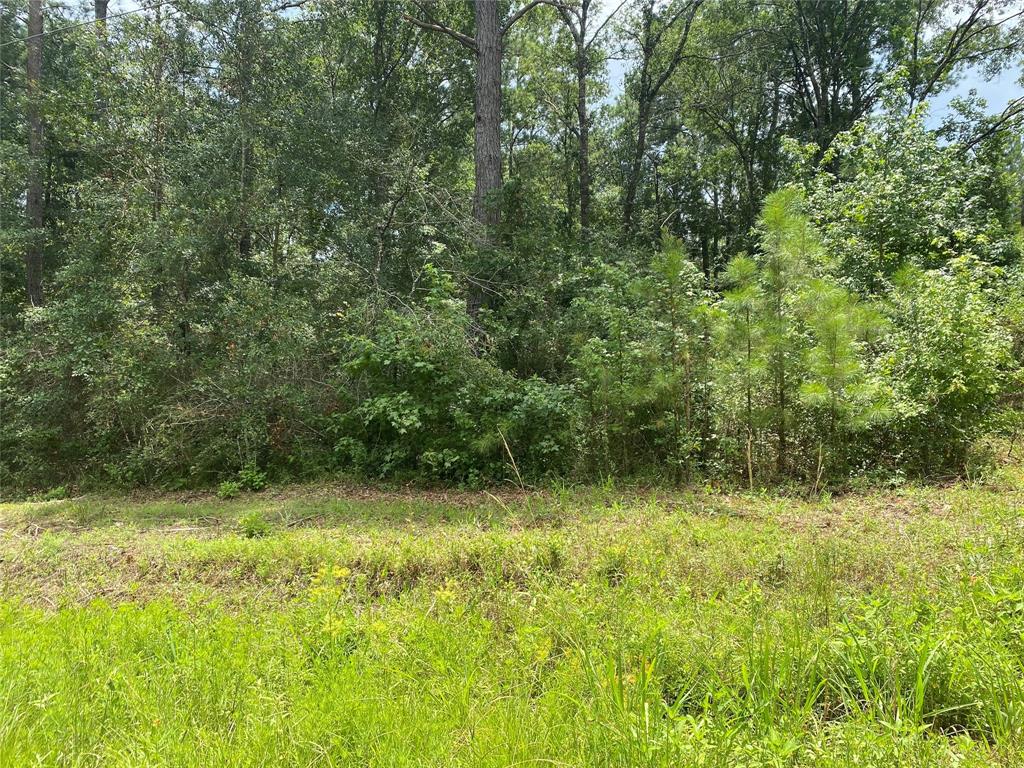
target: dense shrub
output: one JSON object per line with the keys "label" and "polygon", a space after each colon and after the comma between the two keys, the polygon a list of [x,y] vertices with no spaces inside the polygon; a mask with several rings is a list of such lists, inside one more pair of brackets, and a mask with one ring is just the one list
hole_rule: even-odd
{"label": "dense shrub", "polygon": [[574,415],[571,389],[545,383],[538,379],[519,380],[474,351],[465,306],[453,296],[450,283],[433,270],[434,284],[422,306],[382,312],[367,334],[350,335],[345,338],[339,396],[344,404],[329,427],[336,440],[334,449],[338,461],[374,476],[417,475],[447,481],[492,479],[524,473],[534,475],[568,469],[573,461]]}
{"label": "dense shrub", "polygon": [[701,275],[687,258],[681,242],[666,235],[661,250],[642,271],[625,264],[608,265],[599,273],[601,281],[584,292],[571,307],[569,333],[577,341],[571,360],[585,420],[583,436],[583,469],[598,474],[657,472],[677,480],[692,473],[708,445],[710,411],[708,407],[707,356],[709,351],[708,300]]}
{"label": "dense shrub", "polygon": [[979,436],[990,428],[1020,362],[1012,355],[1012,337],[983,285],[984,272],[969,262],[953,264],[948,270],[924,272],[910,268],[897,276],[898,289],[890,296],[889,309],[893,327],[885,342],[885,351],[878,363],[881,374],[891,381],[895,392],[892,444],[906,461],[924,474],[958,473],[964,469],[970,447]]}
{"label": "dense shrub", "polygon": [[540,220],[523,186],[511,186],[507,237],[464,260],[496,278],[471,320],[464,273],[432,266],[451,255],[440,242],[422,243],[401,256],[410,278],[358,269],[359,259],[294,247],[256,252],[232,270],[217,262],[209,233],[194,232],[181,209],[165,215],[173,236],[160,241],[157,225],[136,209],[119,228],[90,208],[68,240],[80,255],[60,268],[45,307],[24,308],[9,324],[0,355],[0,480],[5,493],[94,484],[222,487],[226,496],[281,481],[350,471],[366,478],[415,479],[438,483],[532,482],[549,475],[585,478],[625,476],[661,482],[716,480],[753,486],[796,480],[813,489],[846,481],[855,474],[946,476],[965,473],[979,438],[998,432],[1015,442],[1021,428],[1024,303],[1020,232],[985,206],[983,161],[940,144],[916,115],[869,120],[841,137],[801,184],[784,186],[768,196],[749,236],[752,252],[734,254],[717,275],[706,257],[666,231],[656,249],[594,236],[587,249],[567,249],[554,220]]}

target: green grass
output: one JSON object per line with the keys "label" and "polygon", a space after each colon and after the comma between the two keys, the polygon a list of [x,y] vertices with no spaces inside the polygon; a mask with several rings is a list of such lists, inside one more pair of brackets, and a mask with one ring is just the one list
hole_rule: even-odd
{"label": "green grass", "polygon": [[1011,468],[989,484],[850,496],[813,503],[790,498],[699,493],[622,494],[591,489],[532,495],[406,494],[320,488],[235,498],[141,499],[92,498],[0,505],[0,766],[897,766],[1017,766],[1024,756],[1024,472]]}

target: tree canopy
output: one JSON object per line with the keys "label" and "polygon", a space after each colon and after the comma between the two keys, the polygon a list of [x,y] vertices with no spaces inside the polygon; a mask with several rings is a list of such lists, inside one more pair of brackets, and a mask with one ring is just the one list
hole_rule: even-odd
{"label": "tree canopy", "polygon": [[465,484],[524,477],[620,475],[760,484],[797,479],[818,487],[856,475],[939,476],[968,472],[986,435],[1016,439],[1024,341],[1024,96],[993,106],[963,95],[939,114],[932,103],[967,77],[1022,77],[1024,12],[1014,0],[476,0],[176,0],[126,9],[17,0],[0,7],[0,483],[5,491],[63,484],[201,486],[253,467],[283,480],[340,472]]}

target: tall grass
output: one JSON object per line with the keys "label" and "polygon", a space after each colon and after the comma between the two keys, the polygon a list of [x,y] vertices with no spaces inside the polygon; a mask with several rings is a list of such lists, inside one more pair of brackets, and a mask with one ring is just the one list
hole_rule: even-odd
{"label": "tall grass", "polygon": [[175,535],[109,524],[32,536],[21,532],[0,542],[5,581],[0,609],[0,766],[811,766],[1015,766],[1024,761],[1024,548],[1012,503],[979,494],[969,528],[949,523],[948,497],[918,521],[893,523],[850,500],[824,511],[839,536],[779,524],[788,513],[823,514],[788,502],[743,500],[753,517],[712,514],[644,500],[607,511],[483,526],[463,520],[383,526],[378,518],[347,528],[297,530],[281,524],[260,539],[221,529]]}

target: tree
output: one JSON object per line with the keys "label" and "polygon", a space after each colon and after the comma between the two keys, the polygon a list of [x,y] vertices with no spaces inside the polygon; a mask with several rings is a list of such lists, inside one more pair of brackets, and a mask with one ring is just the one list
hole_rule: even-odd
{"label": "tree", "polygon": [[1006,224],[984,198],[998,182],[984,163],[968,161],[957,145],[944,145],[924,124],[925,113],[922,107],[907,117],[895,110],[858,123],[853,129],[838,136],[811,181],[810,208],[822,232],[826,248],[836,261],[836,272],[863,295],[883,293],[890,287],[891,278],[909,263],[925,269],[941,268],[952,259],[972,255],[991,263],[1005,263],[1015,258]]}
{"label": "tree", "polygon": [[[783,103],[784,73],[783,59],[753,34],[751,29],[770,22],[770,12],[747,2],[721,2],[706,8],[700,30],[701,47],[707,55],[691,57],[667,86],[678,93],[674,100],[683,114],[680,124],[680,139],[690,136],[689,142],[720,155],[716,163],[733,167],[741,182],[733,184],[730,174],[714,195],[722,209],[731,194],[735,196],[734,210],[725,212],[725,237],[731,236],[736,251],[752,248],[748,233],[754,227],[763,197],[775,187],[782,162],[780,140],[786,116]],[[701,232],[701,237],[718,240],[720,232]],[[715,178],[705,170],[704,177]]]}
{"label": "tree", "polygon": [[590,155],[590,138],[591,120],[588,103],[588,79],[591,73],[593,49],[602,32],[615,15],[624,2],[607,15],[595,31],[591,32],[593,0],[577,0],[577,2],[557,2],[556,7],[572,39],[574,48],[574,62],[577,94],[575,108],[577,121],[579,204],[579,220],[581,240],[585,243],[590,239],[592,189]]}
{"label": "tree", "polygon": [[761,329],[758,316],[763,300],[759,283],[757,262],[745,255],[740,255],[730,261],[723,276],[724,290],[721,301],[720,340],[722,364],[718,372],[724,381],[721,391],[739,396],[745,453],[745,468],[749,489],[754,489],[754,449],[756,441],[755,392],[761,379],[762,364]]}
{"label": "tree", "polygon": [[879,98],[886,74],[894,64],[894,51],[899,46],[897,33],[901,20],[899,5],[868,0],[787,0],[776,7],[770,37],[789,65],[788,89],[795,123],[808,139],[817,145],[819,156],[825,152],[836,135],[849,128],[872,108]]}
{"label": "tree", "polygon": [[627,91],[635,105],[634,129],[630,139],[633,147],[626,172],[622,214],[625,233],[630,236],[636,233],[634,217],[637,195],[647,149],[648,133],[656,101],[665,85],[682,62],[686,53],[692,27],[698,11],[705,0],[676,0],[663,10],[656,8],[656,0],[643,0],[639,9],[639,18],[632,22],[627,35],[633,39],[639,58],[639,62],[627,85]]}
{"label": "tree", "polygon": [[[500,196],[503,181],[501,141],[502,99],[501,95],[503,47],[504,38],[515,23],[544,0],[532,0],[502,21],[499,17],[499,6],[497,0],[474,0],[475,33],[471,37],[437,21],[423,2],[415,2],[425,19],[406,14],[404,18],[420,27],[446,34],[472,53],[475,62],[474,113],[474,177],[473,214],[482,231],[481,246],[486,249],[493,245],[493,239],[500,221]],[[476,319],[483,301],[482,291],[476,282],[471,282],[467,296],[467,310],[471,318]],[[474,322],[473,332],[480,333]]]}
{"label": "tree", "polygon": [[949,0],[914,0],[912,17],[901,57],[905,59],[907,72],[906,88],[908,112],[912,112],[916,106],[954,82],[959,70],[974,65],[983,64],[990,74],[1009,62],[1024,44],[1024,12],[1014,0],[969,0],[963,3],[956,3]]}
{"label": "tree", "polygon": [[496,199],[502,190],[501,121],[502,117],[501,98],[503,39],[512,26],[530,10],[542,3],[537,0],[528,3],[503,21],[499,17],[499,3],[486,0],[474,0],[475,35],[470,36],[443,24],[434,18],[425,3],[417,2],[417,6],[426,18],[405,15],[407,20],[425,29],[443,32],[471,52],[475,61],[474,118],[474,156],[475,182],[473,200],[474,218],[485,227],[486,237],[491,237],[500,220],[500,210]]}
{"label": "tree", "polygon": [[804,199],[799,191],[790,187],[774,192],[766,198],[759,225],[761,236],[760,285],[763,304],[760,322],[766,373],[772,393],[772,403],[768,411],[777,439],[776,468],[780,476],[785,475],[789,465],[790,431],[794,418],[795,394],[802,376],[803,357],[806,340],[799,322],[798,299],[806,282],[811,264],[820,258],[820,240],[804,211]]}
{"label": "tree", "polygon": [[699,271],[687,257],[682,241],[665,232],[662,238],[661,250],[652,261],[653,303],[656,314],[655,329],[664,354],[661,385],[671,406],[672,437],[668,454],[678,478],[682,477],[682,471],[696,448],[695,425],[697,421],[695,391],[695,350],[697,339],[696,308],[700,305],[702,279]]}
{"label": "tree", "polygon": [[29,169],[25,208],[29,231],[24,260],[25,264],[26,296],[30,305],[41,306],[44,300],[43,287],[44,229],[45,213],[43,193],[44,137],[41,84],[43,71],[44,26],[42,0],[29,0],[26,67],[28,149]]}
{"label": "tree", "polygon": [[885,388],[866,368],[867,346],[878,341],[882,333],[883,319],[875,309],[860,302],[855,295],[826,279],[818,278],[809,282],[802,299],[804,305],[803,314],[811,340],[805,358],[806,375],[800,386],[800,399],[821,418],[814,431],[819,436],[815,484],[817,489],[828,466],[836,476],[845,468],[852,433],[885,420],[889,414],[888,394]]}

